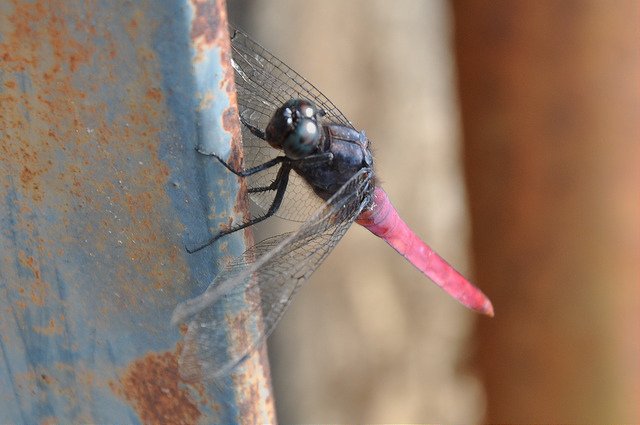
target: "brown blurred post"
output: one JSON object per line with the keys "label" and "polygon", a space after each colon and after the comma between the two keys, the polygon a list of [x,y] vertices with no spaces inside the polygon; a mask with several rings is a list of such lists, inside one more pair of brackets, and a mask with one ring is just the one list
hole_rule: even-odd
{"label": "brown blurred post", "polygon": [[487,389],[487,422],[597,422],[612,421],[638,423],[640,399],[640,268],[640,151],[640,3],[636,1],[477,1],[454,1],[456,43],[465,145],[465,161],[472,219],[476,280],[494,302],[496,319],[480,321],[478,346],[479,364]]}

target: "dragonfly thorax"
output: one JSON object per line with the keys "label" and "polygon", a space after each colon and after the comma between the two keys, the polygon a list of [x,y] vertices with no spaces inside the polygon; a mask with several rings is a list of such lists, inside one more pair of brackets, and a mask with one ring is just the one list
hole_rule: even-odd
{"label": "dragonfly thorax", "polygon": [[307,100],[299,99],[292,99],[276,110],[267,127],[265,133],[267,141],[272,147],[283,150],[286,156],[294,160],[303,158],[315,152],[320,142],[322,134],[318,120],[323,115],[321,110],[313,103]]}

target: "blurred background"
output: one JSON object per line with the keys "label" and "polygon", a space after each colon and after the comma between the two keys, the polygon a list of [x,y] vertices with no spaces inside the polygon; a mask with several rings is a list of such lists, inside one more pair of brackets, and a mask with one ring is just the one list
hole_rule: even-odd
{"label": "blurred background", "polygon": [[[632,0],[313,1],[228,1],[230,19],[318,86],[372,140],[379,178],[398,210],[419,235],[472,280],[492,299],[497,317],[490,319],[467,311],[420,274],[383,242],[355,225],[298,296],[270,342],[278,417],[282,423],[640,423],[640,1]],[[269,422],[271,398],[259,356],[241,366],[232,397],[220,382],[186,387],[180,380],[178,329],[168,322],[176,303],[203,291],[215,270],[209,254],[189,256],[183,248],[192,236],[228,220],[228,207],[236,206],[236,177],[195,153],[193,144],[225,144],[230,122],[218,119],[227,105],[225,76],[217,65],[221,1],[108,2],[28,1],[0,1],[0,228],[0,423],[53,423],[60,417],[71,423],[155,423],[232,422],[237,414],[254,423]],[[240,252],[239,234],[215,245],[219,255]],[[224,317],[234,330],[242,320],[241,311]]]}
{"label": "blurred background", "polygon": [[640,3],[636,1],[387,1],[228,1],[229,19],[317,86],[372,140],[378,175],[401,215],[425,241],[477,284],[492,299],[497,317],[490,319],[471,314],[426,279],[385,244],[355,225],[301,292],[269,341],[278,418],[282,423],[303,422],[639,422],[640,391],[640,148]]}

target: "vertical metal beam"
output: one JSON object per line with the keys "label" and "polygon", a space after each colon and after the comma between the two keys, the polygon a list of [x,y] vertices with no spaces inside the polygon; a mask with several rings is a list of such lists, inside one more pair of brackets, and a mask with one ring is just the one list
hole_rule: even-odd
{"label": "vertical metal beam", "polygon": [[200,255],[186,255],[184,244],[198,239],[231,217],[244,215],[243,189],[236,178],[195,153],[195,146],[202,142],[223,155],[230,151],[238,161],[242,158],[223,1],[87,2],[77,1],[54,2],[14,0],[0,3],[0,197],[0,253],[0,423],[84,422],[99,423],[186,423],[275,422],[265,350],[256,354],[223,386],[205,382],[189,383],[181,381],[177,364],[181,334],[168,323],[175,303],[203,291],[217,271],[216,258],[242,253],[245,241],[241,235],[231,236]]}
{"label": "vertical metal beam", "polygon": [[638,34],[639,3],[633,0],[608,3],[595,0],[574,2],[528,1],[455,1],[454,9],[467,168],[477,281],[490,294],[499,313],[493,322],[480,322],[479,361],[484,372],[488,403],[486,422],[615,422],[636,423],[640,418],[640,328],[640,203],[637,195],[640,176],[640,38]]}

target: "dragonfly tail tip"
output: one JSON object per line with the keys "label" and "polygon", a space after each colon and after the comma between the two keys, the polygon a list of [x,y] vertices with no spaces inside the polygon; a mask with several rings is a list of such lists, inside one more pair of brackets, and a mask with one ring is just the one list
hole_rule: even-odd
{"label": "dragonfly tail tip", "polygon": [[483,305],[478,311],[488,316],[493,318],[495,315],[493,306],[490,300],[487,299]]}

